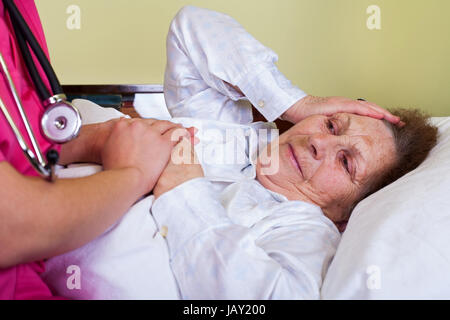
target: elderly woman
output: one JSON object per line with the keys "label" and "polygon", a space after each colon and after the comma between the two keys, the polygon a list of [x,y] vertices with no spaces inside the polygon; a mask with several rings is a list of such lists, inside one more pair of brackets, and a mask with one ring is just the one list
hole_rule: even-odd
{"label": "elderly woman", "polygon": [[[318,298],[321,280],[340,240],[338,230],[343,231],[353,208],[360,200],[420,164],[436,140],[436,129],[426,125],[426,118],[416,111],[396,110],[406,124],[395,125],[375,117],[327,110],[328,105],[338,105],[344,98],[320,98],[307,96],[283,77],[274,65],[276,55],[253,38],[233,19],[220,13],[193,7],[184,7],[172,22],[167,41],[168,60],[164,87],[167,105],[173,116],[220,120],[248,124],[252,121],[249,101],[270,121],[280,116],[296,124],[265,147],[271,152],[259,154],[254,166],[256,178],[218,186],[219,182],[212,181],[199,164],[169,164],[163,172],[154,190],[156,200],[152,208],[153,216],[161,226],[168,226],[167,238],[172,267],[183,298]],[[264,171],[268,159],[277,162],[277,170]],[[174,155],[184,146],[181,142],[174,150]]]}
{"label": "elderly woman", "polygon": [[[190,299],[313,299],[319,297],[323,277],[334,254],[352,209],[361,199],[414,168],[425,158],[436,138],[436,130],[426,124],[426,118],[417,112],[405,110],[397,111],[405,123],[371,103],[336,97],[320,98],[309,96],[291,84],[275,67],[276,55],[253,38],[233,19],[220,13],[193,7],[184,7],[172,22],[167,40],[167,64],[164,89],[166,101],[174,122],[198,128],[199,143],[224,144],[211,139],[204,128],[214,128],[222,133],[230,129],[256,133],[260,128],[273,129],[273,123],[253,123],[252,104],[270,122],[279,117],[296,124],[279,136],[271,138],[253,158],[252,133],[232,150],[247,156],[247,161],[230,166],[199,161],[177,162],[178,155],[185,153],[197,157],[191,146],[193,135],[174,146],[171,159],[161,174],[153,190],[154,198],[150,206],[151,217],[165,240],[149,249],[137,239],[142,232],[148,237],[147,220],[138,221],[127,214],[120,224],[87,246],[49,261],[45,277],[60,294],[85,298],[142,298],[150,296]],[[65,268],[69,265],[78,265],[85,274],[81,291],[66,290]],[[167,261],[170,267],[159,267],[159,272],[141,274],[152,265],[164,266],[160,261]],[[121,223],[135,232],[118,238]],[[120,123],[128,120],[111,121],[114,125],[110,135],[114,136]],[[164,291],[164,295],[147,295],[151,290]],[[99,134],[97,145],[102,146],[103,140]],[[275,165],[275,170],[266,170],[268,165]]]}

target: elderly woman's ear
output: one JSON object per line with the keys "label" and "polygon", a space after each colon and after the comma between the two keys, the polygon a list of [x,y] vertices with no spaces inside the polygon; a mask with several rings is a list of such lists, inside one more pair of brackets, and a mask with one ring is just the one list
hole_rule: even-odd
{"label": "elderly woman's ear", "polygon": [[323,115],[330,116],[339,113],[350,113],[364,116],[368,116],[377,119],[384,119],[394,124],[400,123],[400,118],[391,114],[390,112],[375,104],[364,100],[354,100],[343,97],[317,97],[308,95],[298,101],[285,112],[280,118],[292,123],[296,123],[312,115]]}

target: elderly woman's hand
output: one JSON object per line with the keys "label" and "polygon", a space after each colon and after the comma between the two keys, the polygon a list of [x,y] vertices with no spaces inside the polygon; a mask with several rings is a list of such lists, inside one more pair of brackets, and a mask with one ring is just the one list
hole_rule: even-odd
{"label": "elderly woman's hand", "polygon": [[200,177],[204,177],[203,169],[199,163],[195,153],[194,146],[197,138],[194,137],[194,128],[190,128],[186,130],[188,132],[178,144],[174,148],[172,151],[171,157],[169,162],[159,178],[153,190],[153,193],[156,198],[183,183],[189,180]]}
{"label": "elderly woman's hand", "polygon": [[320,114],[329,116],[338,113],[351,113],[363,116],[367,116],[378,119],[384,119],[394,124],[400,124],[400,118],[393,115],[390,112],[375,104],[370,102],[359,100],[354,100],[343,97],[317,97],[308,95],[296,103],[283,114],[281,118],[292,123],[297,123],[311,115]]}

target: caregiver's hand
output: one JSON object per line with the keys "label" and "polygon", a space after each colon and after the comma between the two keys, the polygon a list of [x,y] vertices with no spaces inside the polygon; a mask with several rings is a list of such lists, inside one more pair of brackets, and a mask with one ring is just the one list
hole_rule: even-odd
{"label": "caregiver's hand", "polygon": [[292,123],[296,123],[312,115],[319,114],[328,116],[337,113],[352,113],[364,116],[367,116],[378,119],[384,119],[394,124],[399,124],[400,118],[393,115],[388,111],[373,103],[365,101],[354,100],[343,97],[317,97],[309,95],[301,99],[285,112],[281,117],[284,120],[286,120]]}
{"label": "caregiver's hand", "polygon": [[170,160],[160,177],[153,191],[155,199],[166,192],[187,181],[196,178],[205,176],[203,170],[197,159],[194,148],[195,139],[194,139],[193,128],[188,129],[191,136],[191,140],[184,136],[180,142],[173,148]]}
{"label": "caregiver's hand", "polygon": [[101,150],[101,161],[105,170],[129,168],[134,168],[138,170],[142,178],[142,194],[147,193],[153,189],[161,173],[168,163],[173,148],[178,142],[173,140],[173,135],[176,130],[181,130],[182,126],[168,121],[155,120],[151,119],[128,119],[122,118],[113,122],[113,126]]}

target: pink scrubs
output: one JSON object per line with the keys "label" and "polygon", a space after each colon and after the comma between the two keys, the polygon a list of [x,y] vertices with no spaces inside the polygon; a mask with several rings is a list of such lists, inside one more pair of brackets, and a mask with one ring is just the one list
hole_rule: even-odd
{"label": "pink scrubs", "polygon": [[[0,49],[6,61],[9,70],[21,99],[34,133],[44,155],[50,147],[59,148],[51,145],[41,134],[39,128],[39,121],[43,108],[42,104],[33,86],[21,57],[11,24],[0,0]],[[49,289],[41,279],[39,275],[45,270],[43,260],[11,267],[7,269],[0,269],[0,299],[54,299]],[[16,140],[3,114],[0,111],[0,161],[7,161],[20,173],[30,176],[39,176],[35,171],[25,157]],[[15,0],[16,5],[24,17],[47,56],[48,52],[44,35],[36,7],[33,0]],[[0,72],[0,95],[27,142],[31,145],[18,112],[13,98],[4,75]],[[40,70],[41,76],[49,87],[44,73]]]}

